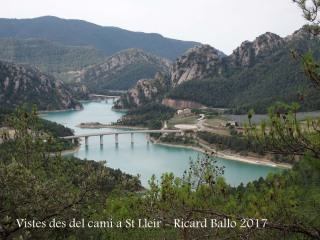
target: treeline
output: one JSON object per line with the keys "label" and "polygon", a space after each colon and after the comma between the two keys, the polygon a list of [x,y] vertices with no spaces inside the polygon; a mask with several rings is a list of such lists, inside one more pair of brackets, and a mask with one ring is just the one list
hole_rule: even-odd
{"label": "treeline", "polygon": [[85,81],[86,85],[90,90],[92,92],[99,94],[105,94],[109,90],[126,90],[132,88],[136,84],[138,80],[145,78],[153,78],[156,73],[162,69],[158,66],[154,65],[150,63],[141,63],[137,62],[139,63],[134,63],[126,66],[120,70],[108,73],[107,72],[107,76],[98,76],[93,79],[89,79]]}
{"label": "treeline", "polygon": [[126,115],[121,118],[116,124],[122,125],[135,126],[139,126],[148,127],[151,129],[160,129],[162,125],[162,122],[169,119],[174,116],[175,110],[173,110],[173,109],[161,104],[154,103],[150,103],[142,106],[131,109],[126,113]]}
{"label": "treeline", "polygon": [[60,139],[60,137],[74,135],[74,131],[71,129],[55,122],[50,121],[45,119],[40,119],[40,123],[41,129],[45,132],[50,134],[55,140],[56,138],[58,148],[52,148],[47,150],[51,151],[68,150],[75,148],[79,143],[77,139],[76,138],[73,144],[71,140]]}
{"label": "treeline", "polygon": [[[78,144],[77,140],[73,143],[69,140],[60,139],[60,137],[74,135],[74,131],[71,129],[55,122],[52,122],[48,120],[38,117],[35,108],[34,110],[28,109],[28,105],[23,106],[30,111],[34,111],[35,115],[31,117],[34,118],[37,123],[37,129],[43,132],[43,140],[48,139],[46,138],[51,137],[52,141],[55,141],[55,143],[45,149],[49,152],[54,152],[64,150],[69,150],[75,148]],[[8,122],[10,117],[14,116],[16,111],[20,111],[17,109],[11,109],[3,107],[0,110],[0,127],[4,127],[3,133],[8,132],[6,131],[11,130],[12,126],[8,126]],[[11,141],[4,141],[0,146],[1,151],[5,151],[12,148],[9,146],[16,144],[14,137]],[[6,130],[5,127],[10,127]],[[2,137],[5,135],[1,135],[0,137]]]}
{"label": "treeline", "polygon": [[56,138],[61,137],[74,135],[74,130],[71,129],[55,122],[50,121],[45,119],[40,119],[41,123],[41,129],[44,131],[49,132],[53,135],[52,136]]}
{"label": "treeline", "polygon": [[192,135],[187,135],[183,136],[179,135],[177,136],[174,134],[169,134],[160,137],[161,142],[165,143],[174,144],[192,145],[196,144],[195,143],[194,139]]}
{"label": "treeline", "polygon": [[[213,144],[217,146],[220,150],[230,149],[234,151],[239,152],[256,151],[256,150],[244,136],[237,134],[236,134],[229,136],[225,136],[216,134],[209,132],[203,131],[199,131],[196,136],[210,144]],[[261,155],[264,152],[260,152]]]}
{"label": "treeline", "polygon": [[158,71],[167,74],[169,71],[169,60],[161,58],[139,49],[126,49],[108,58],[102,63],[87,69],[83,74],[83,81],[92,92],[105,94],[106,91],[110,90],[126,90],[134,87],[138,80],[145,79],[152,79]]}

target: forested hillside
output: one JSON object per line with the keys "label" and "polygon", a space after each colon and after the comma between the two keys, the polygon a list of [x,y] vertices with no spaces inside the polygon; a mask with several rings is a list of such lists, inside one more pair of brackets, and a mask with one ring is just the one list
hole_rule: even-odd
{"label": "forested hillside", "polygon": [[78,71],[86,67],[97,63],[101,61],[105,58],[101,52],[94,48],[89,46],[67,46],[41,39],[12,39],[0,39],[0,59],[3,60],[23,64],[27,64],[37,68],[45,72],[54,74],[56,75],[60,73],[67,72]]}
{"label": "forested hillside", "polygon": [[[219,66],[223,69],[221,74],[213,74],[211,78],[204,81],[195,79],[179,85],[170,92],[167,96],[168,98],[190,100],[195,101],[207,106],[226,108],[234,108],[241,112],[246,112],[251,106],[258,112],[264,112],[267,107],[279,100],[287,102],[300,101],[303,109],[315,110],[319,108],[320,104],[319,100],[314,98],[314,90],[308,88],[306,77],[301,74],[301,63],[293,58],[291,51],[303,53],[313,49],[313,55],[316,59],[320,59],[320,54],[319,43],[317,39],[310,39],[310,35],[303,35],[298,31],[295,37],[292,41],[283,42],[272,49],[272,54],[268,55],[257,55],[250,60],[250,66],[236,66],[231,56],[223,60]],[[311,100],[307,103],[296,97],[299,91]],[[252,47],[249,51],[253,51]]]}
{"label": "forested hillside", "polygon": [[55,17],[48,16],[31,19],[0,19],[0,38],[38,38],[45,39],[62,44],[74,46],[92,46],[109,56],[124,49],[133,48],[138,48],[151,53],[155,55],[169,59],[174,60],[188,49],[200,43],[197,42],[183,41],[167,38],[155,33],[150,33],[134,32],[114,27],[104,27],[80,20],[70,20],[62,19]]}
{"label": "forested hillside", "polygon": [[108,58],[101,63],[93,66],[83,71],[80,76],[75,78],[73,81],[80,82],[86,85],[90,91],[103,94],[109,90],[126,90],[134,86],[137,82],[139,80],[143,78],[151,78],[158,72],[168,73],[171,62],[169,60],[158,57],[139,49],[126,49]]}
{"label": "forested hillside", "polygon": [[[273,104],[278,100],[288,102],[296,101],[300,103],[303,110],[312,110],[319,109],[320,105],[320,101],[315,98],[314,90],[307,87],[306,78],[299,69],[302,64],[294,58],[292,53],[305,53],[311,50],[315,59],[320,59],[319,38],[313,36],[302,29],[285,38],[281,38],[275,34],[269,33],[264,34],[258,37],[252,42],[247,41],[241,44],[230,56],[222,57],[217,50],[207,45],[203,45],[192,48],[176,60],[170,69],[171,86],[163,97],[164,99],[193,101],[209,107],[226,108],[230,108],[239,113],[247,112],[249,108],[253,107],[256,112],[262,113],[266,111],[267,107]],[[139,101],[137,97],[125,95],[117,105],[121,105],[122,100],[127,101],[130,99],[135,101],[136,106]],[[310,101],[304,101],[307,97]],[[144,89],[140,90],[143,94]]]}

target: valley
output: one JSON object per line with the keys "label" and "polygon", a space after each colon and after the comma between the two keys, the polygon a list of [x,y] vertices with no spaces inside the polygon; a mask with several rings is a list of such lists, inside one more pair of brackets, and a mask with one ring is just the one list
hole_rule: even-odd
{"label": "valley", "polygon": [[[320,239],[319,205],[320,159],[320,49],[319,2],[313,1],[293,0],[309,23],[284,37],[268,31],[260,33],[249,41],[237,36],[252,31],[238,19],[233,19],[233,27],[225,27],[224,34],[217,34],[215,29],[227,23],[228,19],[212,21],[208,29],[208,20],[225,11],[223,18],[227,16],[226,8],[207,8],[214,3],[208,0],[191,6],[185,2],[177,7],[176,2],[164,3],[165,10],[160,5],[135,3],[129,11],[122,6],[113,17],[112,0],[107,3],[89,3],[84,12],[110,23],[114,20],[144,21],[138,25],[152,24],[154,30],[166,23],[166,30],[174,30],[176,36],[185,31],[201,36],[208,35],[216,41],[223,39],[225,43],[241,39],[236,48],[227,55],[212,45],[190,40],[182,40],[165,37],[158,33],[132,31],[112,26],[103,26],[83,20],[46,16],[23,19],[0,17],[0,240],[25,239],[226,239]],[[250,9],[256,4],[240,3],[229,8],[244,11],[243,5]],[[59,5],[57,0],[54,5],[46,2],[48,11],[56,5],[67,11],[68,2]],[[276,19],[278,27],[283,22],[273,15],[275,10],[272,5],[269,21]],[[184,10],[189,8],[202,10],[188,15]],[[226,219],[233,224],[206,224],[207,219],[214,223],[224,223]],[[72,13],[77,14],[83,3],[79,2]],[[3,2],[4,9],[10,13],[9,2]],[[174,22],[167,22],[171,13],[175,15]],[[228,6],[230,2],[222,3],[218,6]],[[281,16],[288,12],[282,10]]]}

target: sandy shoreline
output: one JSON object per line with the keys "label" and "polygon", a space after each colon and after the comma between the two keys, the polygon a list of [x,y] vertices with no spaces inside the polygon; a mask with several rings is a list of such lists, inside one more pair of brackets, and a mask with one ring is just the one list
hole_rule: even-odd
{"label": "sandy shoreline", "polygon": [[[279,167],[289,169],[293,168],[291,164],[283,163],[276,163],[269,160],[265,158],[255,158],[247,156],[241,156],[237,154],[226,153],[221,151],[216,152],[216,156],[227,160],[237,161],[246,163],[250,164],[267,166],[274,167]],[[207,148],[205,149],[199,148],[200,147],[189,146],[174,144],[170,144],[159,142],[153,141],[153,144],[166,146],[171,147],[175,147],[191,149],[195,150],[199,152],[206,153],[206,149],[209,152],[213,150],[206,146],[202,146]]]}
{"label": "sandy shoreline", "polygon": [[64,156],[76,153],[80,150],[81,145],[79,144],[80,145],[74,148],[75,149],[65,150],[61,152],[61,156]]}

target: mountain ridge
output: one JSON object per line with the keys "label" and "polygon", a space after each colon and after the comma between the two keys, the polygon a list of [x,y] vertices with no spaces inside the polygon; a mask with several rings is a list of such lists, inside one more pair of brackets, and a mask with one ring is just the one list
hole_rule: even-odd
{"label": "mountain ridge", "polygon": [[87,22],[83,20],[66,19],[50,16],[45,16],[41,17],[28,19],[12,19],[0,18],[0,38],[41,38],[67,45],[74,45],[79,46],[90,45],[102,51],[105,55],[109,56],[124,49],[131,48],[139,48],[158,56],[173,60],[191,47],[199,44],[198,42],[178,40],[164,37],[157,33],[147,33],[130,31],[115,27],[100,26],[96,24]]}
{"label": "mountain ridge", "polygon": [[158,72],[168,73],[171,61],[151,54],[140,49],[131,48],[123,50],[109,57],[100,63],[86,69],[77,77],[72,81],[84,83],[91,91],[98,93],[103,93],[108,90],[126,90],[134,86],[137,82],[139,80],[143,78],[151,78]]}
{"label": "mountain ridge", "polygon": [[[252,42],[245,41],[228,56],[222,58],[215,55],[209,56],[216,51],[213,47],[206,45],[195,47],[185,53],[174,63],[170,73],[171,85],[170,90],[162,98],[164,102],[169,102],[165,99],[192,101],[207,106],[222,108],[231,108],[238,112],[246,112],[249,108],[254,107],[256,111],[260,113],[265,112],[267,107],[274,104],[276,100],[290,102],[299,100],[295,97],[298,90],[307,88],[307,81],[304,77],[299,78],[295,77],[300,65],[299,61],[293,61],[291,54],[291,49],[295,49],[301,53],[305,53],[311,49],[315,51],[315,55],[316,59],[320,59],[320,51],[318,43],[313,37],[302,29],[283,39],[276,34],[268,33],[259,36]],[[309,103],[301,102],[303,107],[309,109],[320,108],[319,101]],[[125,104],[129,106],[140,105],[136,102]],[[176,80],[185,75],[188,76],[182,81]],[[179,72],[178,77],[172,73]],[[148,101],[154,101],[151,96]],[[135,99],[127,96],[126,99]],[[120,99],[118,106],[122,104]],[[156,99],[161,98],[156,95]],[[144,93],[143,89],[139,92]]]}

